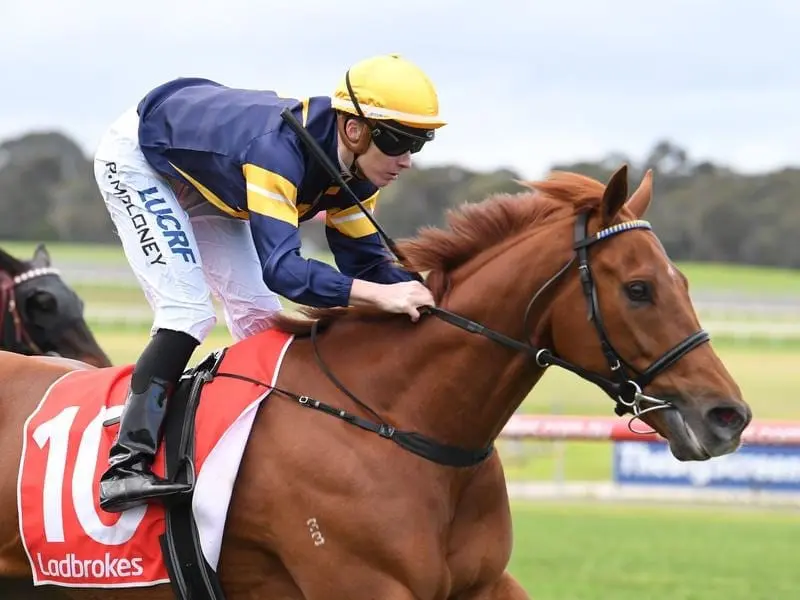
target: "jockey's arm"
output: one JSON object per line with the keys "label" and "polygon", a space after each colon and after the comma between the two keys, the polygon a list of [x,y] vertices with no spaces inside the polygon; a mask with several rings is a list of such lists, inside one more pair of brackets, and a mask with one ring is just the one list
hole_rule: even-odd
{"label": "jockey's arm", "polygon": [[[331,209],[327,210],[325,229],[328,242],[336,263],[341,272],[347,275],[368,281],[387,284],[414,280],[413,275],[397,264],[388,252],[375,228],[356,204],[345,209]],[[379,192],[375,192],[372,196],[362,201],[362,206],[373,212]]]}
{"label": "jockey's arm", "polygon": [[278,146],[274,140],[256,138],[246,156],[243,167],[247,190],[247,204],[250,216],[251,231],[257,253],[261,263],[264,283],[274,292],[300,304],[319,307],[347,306],[350,302],[352,277],[321,261],[301,257],[301,240],[298,230],[298,214],[296,206],[297,186],[302,177],[304,168],[302,159],[296,147]]}

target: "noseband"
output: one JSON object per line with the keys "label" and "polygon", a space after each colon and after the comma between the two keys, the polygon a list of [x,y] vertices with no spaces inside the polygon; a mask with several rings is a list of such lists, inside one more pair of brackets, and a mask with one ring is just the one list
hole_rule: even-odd
{"label": "noseband", "polygon": [[[12,277],[6,271],[0,271],[0,342],[2,348],[12,352],[27,355],[41,355],[45,354],[26,329],[17,301],[16,295],[18,286],[33,279],[47,275],[60,275],[60,270],[51,267],[33,268]],[[12,327],[8,328],[8,318],[10,318]],[[50,352],[46,354],[54,354]]]}

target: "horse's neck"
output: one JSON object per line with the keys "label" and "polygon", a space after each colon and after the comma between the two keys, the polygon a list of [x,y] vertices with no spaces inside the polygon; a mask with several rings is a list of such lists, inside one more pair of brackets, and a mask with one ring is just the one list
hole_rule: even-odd
{"label": "horse's neck", "polygon": [[[432,316],[426,316],[420,323],[391,326],[379,334],[355,325],[342,327],[339,334],[326,341],[329,364],[337,373],[343,368],[335,365],[335,347],[339,348],[339,357],[350,365],[359,365],[360,374],[352,366],[347,374],[349,383],[357,381],[358,396],[398,428],[415,430],[433,437],[441,442],[474,448],[484,446],[496,437],[544,372],[535,365],[532,357],[504,347],[482,336],[472,334]],[[522,274],[502,269],[498,260],[487,263],[467,278],[469,282],[456,285],[445,307],[519,341],[528,341],[531,333],[523,331],[523,317],[532,295],[556,271],[563,252],[552,251],[542,256],[540,272]],[[535,317],[528,324],[535,328],[538,322]],[[543,309],[547,298],[542,298]]]}

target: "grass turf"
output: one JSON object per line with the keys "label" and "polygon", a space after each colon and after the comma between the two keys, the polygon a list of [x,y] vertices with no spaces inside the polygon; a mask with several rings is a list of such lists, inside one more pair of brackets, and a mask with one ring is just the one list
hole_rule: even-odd
{"label": "grass turf", "polygon": [[532,597],[538,600],[785,600],[795,598],[800,584],[800,572],[797,568],[796,541],[800,535],[800,517],[795,511],[772,512],[720,507],[670,507],[591,504],[582,502],[538,503],[514,503],[515,544],[510,570]]}

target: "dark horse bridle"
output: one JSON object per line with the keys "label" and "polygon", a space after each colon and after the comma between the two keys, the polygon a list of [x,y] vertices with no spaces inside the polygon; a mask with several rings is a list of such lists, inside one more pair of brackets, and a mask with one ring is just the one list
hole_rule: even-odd
{"label": "dark horse bridle", "polygon": [[[612,225],[592,235],[588,234],[588,212],[581,212],[575,219],[573,241],[574,256],[534,294],[523,316],[526,331],[531,310],[537,298],[566,272],[577,260],[578,272],[590,319],[594,324],[611,374],[609,378],[587,370],[556,355],[550,349],[542,348],[512,338],[465,317],[439,307],[422,307],[420,312],[440,319],[469,333],[481,335],[505,347],[528,355],[540,367],[559,366],[598,386],[616,402],[615,412],[619,415],[632,414],[631,422],[646,413],[674,407],[670,401],[643,395],[643,389],[658,375],[674,364],[689,352],[710,340],[709,333],[700,329],[666,352],[643,371],[638,371],[620,356],[611,343],[601,316],[598,295],[589,264],[589,248],[616,235],[638,229],[652,230],[649,221],[637,220]],[[309,397],[258,382],[243,376],[224,374],[264,385],[297,401],[300,405],[321,411],[393,441],[405,449],[436,463],[457,467],[473,466],[487,458],[493,452],[494,442],[481,449],[469,449],[443,444],[417,432],[400,430],[385,422],[377,413],[348,390],[322,361],[316,342],[319,321],[314,321],[310,335],[318,365],[339,390],[377,419],[376,423]],[[393,240],[387,235],[347,184],[339,171],[287,108],[281,114],[341,187],[346,189],[400,262],[407,264]],[[422,277],[415,272],[416,279],[422,282]],[[641,402],[652,405],[642,409]]]}
{"label": "dark horse bridle", "polygon": [[15,353],[27,355],[33,355],[56,354],[52,352],[46,352],[33,338],[25,325],[25,319],[21,313],[18,295],[30,282],[41,277],[49,275],[59,276],[60,272],[51,266],[30,269],[13,276],[0,269],[0,348]]}
{"label": "dark horse bridle", "polygon": [[[588,235],[588,212],[582,212],[575,219],[573,249],[576,255],[538,290],[529,303],[524,318],[525,330],[529,331],[528,322],[531,310],[537,298],[567,271],[577,260],[579,278],[588,309],[588,318],[593,322],[600,341],[601,349],[605,357],[611,373],[610,379],[592,372],[559,357],[547,348],[539,349],[528,343],[520,342],[453,313],[436,307],[429,307],[427,311],[454,325],[471,332],[483,335],[507,347],[532,355],[538,366],[544,368],[554,365],[574,373],[583,379],[595,384],[616,401],[615,412],[620,416],[629,413],[633,415],[631,422],[647,412],[672,407],[671,402],[644,395],[643,390],[656,376],[670,367],[693,349],[710,340],[709,334],[703,328],[692,334],[662,355],[643,371],[639,371],[621,357],[611,343],[600,312],[599,298],[589,265],[588,248],[594,244],[618,234],[637,229],[653,229],[648,221],[640,220],[630,221],[611,226],[592,235]],[[641,401],[646,401],[653,406],[642,409]]]}

